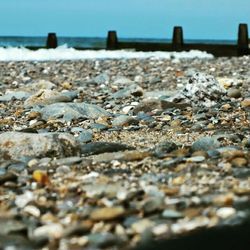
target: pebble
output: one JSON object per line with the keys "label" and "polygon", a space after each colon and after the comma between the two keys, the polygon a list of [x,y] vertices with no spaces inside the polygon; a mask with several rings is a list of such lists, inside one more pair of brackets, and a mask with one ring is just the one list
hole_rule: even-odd
{"label": "pebble", "polygon": [[202,137],[197,140],[193,143],[191,148],[192,148],[193,151],[201,151],[199,150],[205,151],[212,150],[217,148],[220,147],[220,143],[215,138],[209,137],[205,136],[207,137]]}
{"label": "pebble", "polygon": [[183,214],[177,211],[169,209],[165,209],[162,213],[162,217],[168,219],[177,219],[185,217],[183,215]]}
{"label": "pebble", "polygon": [[123,217],[125,214],[125,209],[122,207],[106,207],[104,208],[100,208],[95,210],[90,214],[90,218],[95,221],[105,221],[117,219]]}
{"label": "pebble", "polygon": [[231,161],[231,163],[232,165],[238,167],[242,167],[247,166],[248,162],[247,159],[246,159],[242,157],[237,157],[235,158]]}
{"label": "pebble", "polygon": [[0,135],[0,154],[5,160],[11,159],[15,159],[17,160],[24,156],[33,157],[57,156],[61,157],[79,154],[79,148],[77,143],[75,139],[72,135],[65,133],[53,133],[35,134],[31,133],[11,132],[6,132],[1,134]]}
{"label": "pebble", "polygon": [[189,79],[184,88],[178,93],[174,96],[169,99],[172,101],[181,101],[195,105],[207,107],[211,107],[215,105],[215,100],[219,98],[225,94],[225,90],[218,82],[214,77],[205,73],[197,72],[191,77]]}
{"label": "pebble", "polygon": [[91,155],[100,154],[108,152],[113,152],[129,150],[133,150],[135,148],[124,144],[109,142],[93,142],[91,143],[85,144],[81,146],[81,153],[84,155]]}
{"label": "pebble", "polygon": [[235,98],[240,98],[241,96],[241,91],[239,89],[231,88],[227,91],[227,95],[230,97]]}
{"label": "pebble", "polygon": [[241,106],[244,108],[246,108],[250,107],[250,98],[246,98],[241,102]]}
{"label": "pebble", "polygon": [[73,100],[76,96],[75,92],[74,95],[65,93],[64,92],[60,93],[54,90],[42,89],[44,90],[39,90],[38,92],[26,99],[24,103],[24,107],[28,108],[31,107],[38,105],[48,105],[54,103],[65,102],[69,102]]}
{"label": "pebble", "polygon": [[26,100],[31,94],[27,92],[21,91],[16,91],[14,92],[9,92],[2,96],[0,96],[0,102],[8,102],[12,100]]}
{"label": "pebble", "polygon": [[131,227],[133,231],[134,229],[135,233],[140,234],[147,230],[148,229],[150,229],[154,227],[155,226],[155,222],[152,221],[148,219],[144,219],[137,221],[132,224]]}
{"label": "pebble", "polygon": [[112,125],[115,126],[126,126],[138,124],[139,121],[133,117],[126,115],[119,115],[121,116],[117,116],[112,122]]}
{"label": "pebble", "polygon": [[45,237],[50,238],[54,238],[58,239],[58,238],[62,237],[63,233],[63,228],[61,224],[55,223],[49,223],[51,224],[41,226],[36,228],[33,233],[34,237],[39,238],[43,238]]}
{"label": "pebble", "polygon": [[143,90],[139,85],[135,84],[132,84],[127,87],[114,93],[113,95],[112,93],[112,98],[117,99],[121,99],[129,97],[132,95],[133,96],[142,96],[143,94]]}
{"label": "pebble", "polygon": [[106,111],[102,108],[97,106],[98,105],[83,103],[55,103],[45,106],[44,108],[37,110],[42,114],[42,118],[46,120],[51,119],[60,119],[64,121],[72,121],[73,119],[88,118],[97,118],[101,116],[108,117],[112,116],[111,115],[110,113]]}
{"label": "pebble", "polygon": [[227,218],[231,217],[236,214],[236,210],[234,208],[230,207],[221,207],[223,208],[219,208],[216,212],[217,216],[223,219],[227,219]]}
{"label": "pebble", "polygon": [[164,141],[162,142],[161,142],[154,147],[153,151],[155,156],[159,158],[163,158],[164,157],[169,153],[177,149],[178,147],[174,142],[170,141]]}
{"label": "pebble", "polygon": [[149,198],[143,201],[143,203],[142,208],[144,212],[148,214],[149,213],[151,213],[162,209],[163,201],[162,197],[153,197]]}
{"label": "pebble", "polygon": [[27,205],[29,206],[25,206],[23,210],[23,212],[24,212],[37,218],[39,218],[41,214],[40,210],[36,207],[32,205]]}

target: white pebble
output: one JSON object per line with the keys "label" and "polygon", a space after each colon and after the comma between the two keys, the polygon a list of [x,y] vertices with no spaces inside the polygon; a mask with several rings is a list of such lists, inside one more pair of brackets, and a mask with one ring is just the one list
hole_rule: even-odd
{"label": "white pebble", "polygon": [[223,219],[229,218],[229,217],[233,216],[236,212],[236,210],[234,208],[230,207],[221,207],[223,208],[219,208],[216,213],[218,217],[219,217]]}

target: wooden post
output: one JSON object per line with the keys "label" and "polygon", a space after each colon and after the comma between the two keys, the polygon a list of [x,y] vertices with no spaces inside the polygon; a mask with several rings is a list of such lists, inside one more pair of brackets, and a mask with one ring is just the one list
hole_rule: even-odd
{"label": "wooden post", "polygon": [[182,49],[183,43],[184,45],[183,36],[183,30],[181,26],[175,26],[173,30],[172,45],[173,49],[177,51],[181,51]]}
{"label": "wooden post", "polygon": [[114,50],[118,49],[118,43],[117,32],[115,31],[108,31],[107,39],[106,44],[106,49],[109,50]]}
{"label": "wooden post", "polygon": [[248,41],[248,28],[247,24],[241,24],[243,23],[239,24],[238,33],[237,50],[238,48],[238,56],[241,56],[249,54]]}
{"label": "wooden post", "polygon": [[56,33],[48,33],[46,47],[49,48],[56,48],[58,46]]}

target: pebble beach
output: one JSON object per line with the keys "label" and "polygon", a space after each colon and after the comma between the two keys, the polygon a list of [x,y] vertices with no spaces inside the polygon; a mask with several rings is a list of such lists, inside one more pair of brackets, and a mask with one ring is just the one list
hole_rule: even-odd
{"label": "pebble beach", "polygon": [[233,58],[178,58],[174,56],[168,59],[149,58],[36,61],[0,62],[0,249],[125,249],[135,249],[152,241],[169,240],[201,230],[232,225],[239,225],[249,219],[250,189],[250,56]]}

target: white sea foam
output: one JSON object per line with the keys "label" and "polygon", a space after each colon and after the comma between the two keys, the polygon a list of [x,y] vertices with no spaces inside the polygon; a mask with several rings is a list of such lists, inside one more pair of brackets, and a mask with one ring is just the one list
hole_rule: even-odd
{"label": "white sea foam", "polygon": [[184,58],[204,58],[209,59],[213,58],[213,55],[200,51],[196,50],[192,50],[187,52],[162,52],[158,51],[156,52],[139,52],[123,50],[115,51],[100,50],[96,51],[92,50],[77,50],[73,48],[68,48],[66,44],[55,49],[40,49],[35,51],[24,48],[9,47],[9,48],[0,48],[0,61],[36,61],[59,60],[70,60],[93,59],[126,59],[135,58],[142,59],[146,58],[159,59],[166,59],[175,58],[179,59]]}

